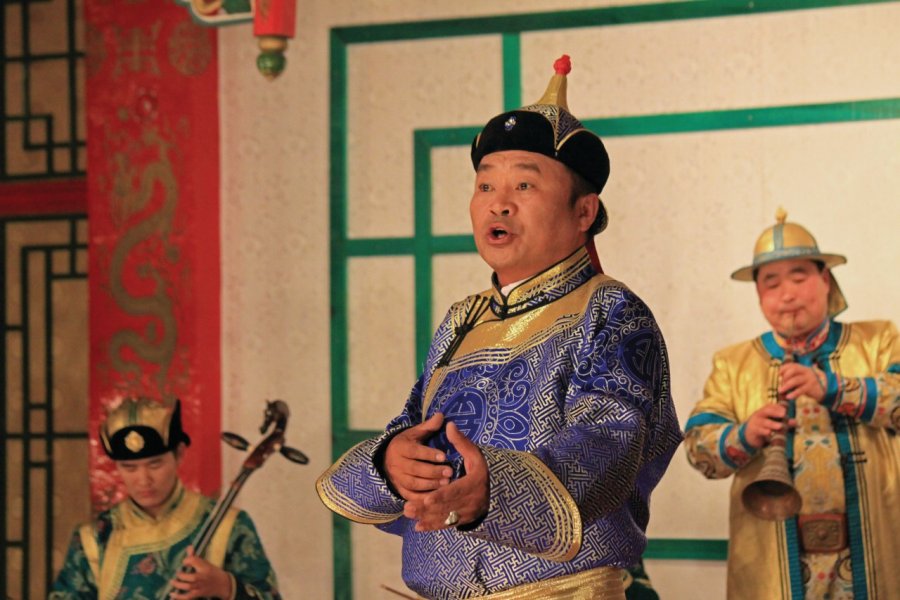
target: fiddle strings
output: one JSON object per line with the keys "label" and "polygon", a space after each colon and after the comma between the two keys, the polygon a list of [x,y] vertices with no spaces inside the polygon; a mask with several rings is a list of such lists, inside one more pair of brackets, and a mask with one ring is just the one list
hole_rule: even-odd
{"label": "fiddle strings", "polygon": [[195,555],[200,555],[204,552],[211,541],[214,534],[221,522],[224,518],[227,508],[230,507],[241,488],[252,472],[252,470],[246,469],[242,469],[241,473],[226,493],[217,502],[212,512],[195,537],[192,543]]}
{"label": "fiddle strings", "polygon": [[[241,472],[229,488],[227,492],[222,495],[192,541],[195,556],[202,556],[211,541],[214,534],[224,518],[226,512],[233,502],[243,485],[252,473],[252,469],[243,468]],[[159,596],[159,600],[166,600],[171,594],[173,587],[170,581]],[[193,572],[191,567],[181,567],[180,572]]]}
{"label": "fiddle strings", "polygon": [[[239,473],[227,490],[217,501],[191,542],[195,556],[202,556],[211,542],[215,533],[224,519],[225,515],[250,475],[259,468],[272,452],[279,452],[294,463],[306,464],[309,460],[298,450],[284,446],[284,432],[289,414],[288,406],[281,400],[267,401],[263,425],[259,431],[264,434],[275,421],[275,427],[267,436],[254,447],[244,462]],[[174,589],[171,580],[158,597],[159,600],[166,600]],[[235,436],[243,443],[236,445],[231,443],[228,437],[222,438],[229,444],[241,450],[246,450],[248,443],[239,436]],[[183,567],[179,572],[193,572],[191,567]]]}

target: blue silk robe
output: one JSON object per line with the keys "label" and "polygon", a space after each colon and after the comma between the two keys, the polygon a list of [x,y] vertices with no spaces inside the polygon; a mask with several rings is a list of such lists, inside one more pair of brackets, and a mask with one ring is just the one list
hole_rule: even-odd
{"label": "blue silk robe", "polygon": [[[174,493],[157,518],[150,516],[129,499],[100,514],[95,522],[80,526],[73,535],[64,565],[52,587],[48,600],[156,600],[180,567],[188,546],[214,505],[212,500],[186,489],[179,483]],[[233,575],[236,585],[234,600],[257,598],[267,600],[280,599],[274,574],[251,520],[245,512],[231,508],[226,514],[203,558]]]}
{"label": "blue silk robe", "polygon": [[[434,336],[423,373],[412,390],[402,413],[388,425],[383,435],[354,446],[318,479],[317,486],[321,499],[332,510],[356,522],[374,524],[403,538],[403,577],[409,587],[429,599],[472,598],[527,584],[607,566],[626,568],[637,563],[645,547],[650,493],[662,476],[681,437],[670,393],[668,358],[661,333],[648,307],[624,285],[593,270],[586,251],[580,250],[555,266],[515,287],[506,298],[495,288],[454,304]],[[484,519],[470,526],[416,534],[414,522],[402,516],[403,500],[390,490],[375,456],[396,433],[421,422],[439,411],[481,449],[489,468],[489,509]],[[457,472],[461,470],[459,457],[441,432],[431,444],[446,451]],[[477,323],[459,342],[458,328],[468,319]]]}

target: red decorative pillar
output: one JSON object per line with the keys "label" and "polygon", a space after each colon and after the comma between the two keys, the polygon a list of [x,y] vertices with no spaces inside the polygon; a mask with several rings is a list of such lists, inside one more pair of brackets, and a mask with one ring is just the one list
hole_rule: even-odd
{"label": "red decorative pillar", "polygon": [[219,172],[216,31],[195,25],[187,11],[172,2],[85,0],[88,181],[87,189],[90,233],[90,307],[91,482],[93,506],[99,511],[121,496],[112,466],[95,437],[106,407],[125,396],[142,395],[165,401],[182,400],[185,428],[193,439],[181,473],[186,485],[210,494],[220,487],[220,325]]}

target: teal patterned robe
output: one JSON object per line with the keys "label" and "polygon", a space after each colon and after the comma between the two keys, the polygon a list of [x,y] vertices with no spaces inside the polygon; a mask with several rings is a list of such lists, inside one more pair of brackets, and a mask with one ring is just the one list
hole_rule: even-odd
{"label": "teal patterned robe", "polygon": [[[187,548],[214,505],[212,500],[186,489],[179,483],[171,498],[155,520],[129,499],[100,514],[94,523],[83,525],[75,531],[62,569],[52,587],[48,600],[156,600],[180,567]],[[204,558],[232,575],[236,584],[235,599],[257,598],[271,600],[280,600],[275,576],[250,517],[244,512],[232,508],[227,512],[210,545]]]}
{"label": "teal patterned robe", "polygon": [[[624,285],[594,270],[584,249],[519,285],[505,297],[497,287],[454,304],[435,334],[422,376],[414,387],[402,413],[388,425],[384,434],[353,447],[320,477],[316,487],[326,507],[356,522],[374,524],[403,538],[403,577],[410,588],[431,599],[471,598],[602,567],[629,567],[637,564],[645,547],[650,495],[666,469],[682,437],[670,394],[668,359],[663,338],[648,307]],[[424,533],[414,532],[415,523],[403,516],[403,500],[393,492],[380,470],[379,453],[395,433],[420,423],[439,410],[479,447],[489,466],[489,511],[482,521],[465,526]],[[459,475],[465,467],[442,431],[430,443],[445,452]],[[467,322],[475,324],[463,337]]]}

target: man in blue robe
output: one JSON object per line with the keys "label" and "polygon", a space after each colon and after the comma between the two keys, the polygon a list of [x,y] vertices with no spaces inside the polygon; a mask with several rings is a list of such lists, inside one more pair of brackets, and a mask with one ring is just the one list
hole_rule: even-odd
{"label": "man in blue robe", "polygon": [[[178,468],[190,439],[181,426],[179,401],[170,406],[147,399],[126,399],[110,413],[100,429],[100,439],[107,455],[114,461],[129,497],[98,516],[95,521],[78,527],[73,536],[64,565],[51,589],[49,600],[163,599],[167,591],[175,592],[177,598],[220,598],[228,600],[280,599],[274,574],[252,522],[247,514],[232,507],[224,515],[204,556],[194,556],[191,544],[214,507],[214,501],[185,488],[178,477]],[[183,571],[182,566],[190,567],[192,572]]]}
{"label": "man in blue robe", "polygon": [[478,253],[494,271],[493,287],[454,304],[435,334],[424,369],[401,414],[388,425],[384,434],[353,447],[319,478],[316,489],[331,510],[357,522],[372,524],[403,537],[403,577],[409,587],[426,598],[624,598],[625,569],[638,563],[646,543],[650,493],[661,478],[681,437],[670,393],[668,360],[663,337],[649,308],[623,284],[601,273],[591,238],[606,226],[607,217],[599,196],[610,171],[604,144],[567,111],[565,92],[568,56],[556,62],[556,73],[539,103],[495,116],[475,139],[470,152],[477,176],[470,211]]}

